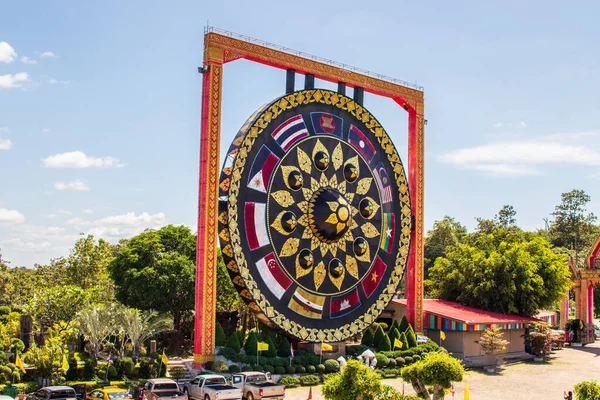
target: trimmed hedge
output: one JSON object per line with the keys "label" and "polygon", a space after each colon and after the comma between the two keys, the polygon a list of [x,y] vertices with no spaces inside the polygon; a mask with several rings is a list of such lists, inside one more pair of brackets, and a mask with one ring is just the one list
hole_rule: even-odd
{"label": "trimmed hedge", "polygon": [[232,373],[237,373],[241,371],[241,369],[238,365],[234,364],[233,364],[229,366],[229,372]]}
{"label": "trimmed hedge", "polygon": [[318,376],[314,375],[305,375],[299,378],[300,382],[303,386],[315,386],[320,384],[320,379]]}
{"label": "trimmed hedge", "polygon": [[[17,383],[11,386],[18,388],[19,394],[26,394],[31,393],[36,391],[41,387],[36,383],[38,382],[26,382],[22,383]],[[4,389],[6,385],[0,385],[0,392],[1,394]]]}
{"label": "trimmed hedge", "polygon": [[292,365],[289,365],[285,367],[285,369],[287,374],[292,374],[296,373],[296,367]]}
{"label": "trimmed hedge", "polygon": [[274,373],[277,374],[285,374],[286,372],[286,368],[282,366],[276,366],[274,369]]}
{"label": "trimmed hedge", "polygon": [[273,374],[275,373],[275,367],[274,367],[270,365],[267,365],[263,367],[265,373],[266,372]]}
{"label": "trimmed hedge", "polygon": [[315,373],[316,371],[316,367],[312,365],[308,365],[306,368],[306,372],[309,373]]}
{"label": "trimmed hedge", "polygon": [[324,362],[325,372],[330,373],[332,373],[339,372],[340,368],[340,365],[338,361],[334,359],[329,359]]}
{"label": "trimmed hedge", "polygon": [[215,361],[213,365],[213,371],[221,373],[229,371],[226,363],[221,361]]}
{"label": "trimmed hedge", "polygon": [[296,387],[300,385],[300,379],[296,378],[292,376],[284,376],[277,382],[280,384],[284,385],[288,388]]}
{"label": "trimmed hedge", "polygon": [[316,367],[316,371],[319,373],[324,373],[325,371],[326,370],[324,365],[322,364],[318,364]]}
{"label": "trimmed hedge", "polygon": [[296,367],[296,373],[306,373],[307,371],[307,370],[304,366],[300,365]]}
{"label": "trimmed hedge", "polygon": [[377,363],[376,367],[379,369],[385,368],[388,364],[389,362],[389,358],[385,355],[381,353],[376,353],[375,356]]}

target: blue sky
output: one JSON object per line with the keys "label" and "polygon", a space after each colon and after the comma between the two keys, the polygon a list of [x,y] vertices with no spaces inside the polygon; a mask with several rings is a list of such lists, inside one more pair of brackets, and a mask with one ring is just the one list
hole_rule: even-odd
{"label": "blue sky", "polygon": [[[333,2],[200,1],[12,2],[1,4],[0,23],[0,245],[3,257],[14,265],[33,265],[65,254],[81,233],[93,233],[113,241],[169,223],[195,225],[196,215],[201,79],[196,69],[202,62],[203,30],[208,21],[215,26],[422,85],[426,96],[426,228],[447,214],[473,228],[476,217],[491,217],[506,203],[516,207],[518,223],[525,229],[541,228],[563,192],[580,187],[592,196],[591,211],[600,213],[600,119],[597,95],[600,91],[599,6],[597,2],[579,2],[577,6],[552,1],[454,2]],[[285,73],[241,60],[225,66],[222,132],[224,153],[238,128],[258,106],[283,93]],[[365,105],[382,122],[406,162],[406,114],[389,100],[366,95]]]}

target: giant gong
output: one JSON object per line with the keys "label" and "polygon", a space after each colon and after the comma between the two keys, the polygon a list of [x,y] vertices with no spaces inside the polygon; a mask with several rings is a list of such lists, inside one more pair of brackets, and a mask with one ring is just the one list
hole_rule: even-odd
{"label": "giant gong", "polygon": [[283,96],[260,108],[248,119],[235,138],[228,152],[221,175],[219,205],[219,234],[224,260],[233,281],[243,299],[260,317],[299,339],[315,342],[335,342],[360,333],[376,319],[391,300],[402,278],[409,253],[411,222],[410,200],[404,168],[397,152],[385,130],[366,109],[349,98],[333,91],[315,89],[300,91]]}

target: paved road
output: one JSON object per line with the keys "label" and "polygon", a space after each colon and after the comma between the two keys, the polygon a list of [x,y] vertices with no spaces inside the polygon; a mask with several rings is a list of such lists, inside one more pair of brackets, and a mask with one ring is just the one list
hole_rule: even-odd
{"label": "paved road", "polygon": [[[593,345],[589,345],[584,348],[567,348],[555,352],[549,363],[525,363],[508,366],[501,372],[497,374],[488,374],[471,371],[466,374],[463,382],[455,384],[456,395],[454,399],[463,399],[465,382],[469,385],[472,400],[547,400],[562,399],[564,390],[573,390],[574,385],[584,380],[600,380],[600,340]],[[308,388],[297,388],[287,390],[286,400],[306,400],[308,395]],[[401,390],[403,384],[401,378],[383,381]],[[319,387],[313,389],[313,400],[324,400]],[[410,384],[405,384],[405,393],[414,393]]]}

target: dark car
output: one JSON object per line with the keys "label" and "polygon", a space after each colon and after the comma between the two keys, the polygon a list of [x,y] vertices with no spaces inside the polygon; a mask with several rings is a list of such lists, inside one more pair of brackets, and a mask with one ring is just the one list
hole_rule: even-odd
{"label": "dark car", "polygon": [[25,400],[77,400],[77,395],[75,391],[72,387],[66,386],[51,386],[47,387],[44,387],[33,393],[27,395]]}

